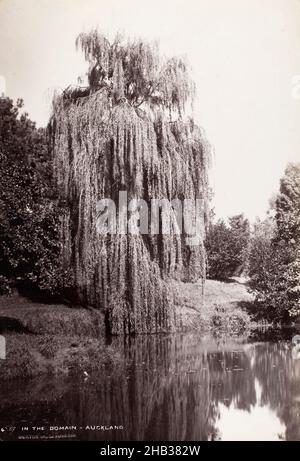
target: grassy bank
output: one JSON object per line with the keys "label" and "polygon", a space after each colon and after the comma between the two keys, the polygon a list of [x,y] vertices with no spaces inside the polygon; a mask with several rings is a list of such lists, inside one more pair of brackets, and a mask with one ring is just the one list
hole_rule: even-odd
{"label": "grassy bank", "polygon": [[0,333],[5,336],[7,356],[5,360],[0,360],[0,375],[2,379],[10,379],[16,377],[31,377],[43,374],[54,374],[65,375],[75,372],[90,372],[108,364],[112,364],[118,360],[118,355],[114,350],[105,344],[104,325],[103,316],[99,311],[71,308],[57,304],[46,305],[32,302],[19,296],[0,297]]}
{"label": "grassy bank", "polygon": [[[107,365],[115,366],[121,361],[117,352],[105,343],[104,320],[103,315],[99,311],[80,308],[72,308],[57,304],[44,304],[34,303],[25,298],[16,295],[9,297],[0,296],[0,333],[6,337],[7,360],[0,360],[0,376],[4,379],[10,379],[16,377],[31,377],[43,374],[64,375],[96,371]],[[250,329],[253,322],[241,305],[253,301],[252,296],[248,293],[245,285],[236,282],[228,283],[208,280],[205,285],[203,298],[202,294],[202,285],[197,283],[192,284],[176,283],[177,295],[176,315],[177,319],[176,330],[181,331],[195,330],[200,332],[209,331],[225,333],[231,335],[239,335]]]}
{"label": "grassy bank", "polygon": [[246,285],[237,281],[222,282],[213,280],[207,280],[203,289],[201,283],[182,283],[178,286],[177,291],[178,292],[176,309],[178,321],[178,327],[184,331],[191,330],[222,332],[232,335],[241,334],[250,329],[256,326],[245,308],[247,306],[254,302],[254,298],[248,291]]}

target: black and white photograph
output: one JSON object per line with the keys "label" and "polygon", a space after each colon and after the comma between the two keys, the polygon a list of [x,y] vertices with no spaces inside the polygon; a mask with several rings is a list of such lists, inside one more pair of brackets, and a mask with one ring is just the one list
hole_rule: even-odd
{"label": "black and white photograph", "polygon": [[300,441],[300,0],[0,0],[0,442],[29,443],[33,447],[39,442],[96,442],[99,455],[122,455],[130,458],[137,454],[125,444],[147,442],[143,454],[199,456],[202,445],[215,446],[223,442],[282,442]]}

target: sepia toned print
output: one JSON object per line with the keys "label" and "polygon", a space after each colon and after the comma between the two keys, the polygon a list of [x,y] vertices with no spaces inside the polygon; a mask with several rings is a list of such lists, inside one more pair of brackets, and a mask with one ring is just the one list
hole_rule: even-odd
{"label": "sepia toned print", "polygon": [[[143,448],[143,455],[198,455],[201,441],[299,441],[300,430],[300,132],[298,124],[300,116],[300,2],[296,0],[151,0],[69,0],[0,0],[0,440],[5,441],[99,441],[102,455],[134,457],[138,453],[125,443],[149,441]],[[153,447],[155,441],[170,443]],[[187,442],[186,446],[171,443]]]}

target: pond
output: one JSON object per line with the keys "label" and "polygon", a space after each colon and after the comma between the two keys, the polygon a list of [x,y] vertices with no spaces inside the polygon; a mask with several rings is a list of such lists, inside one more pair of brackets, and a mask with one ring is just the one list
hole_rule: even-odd
{"label": "pond", "polygon": [[153,336],[113,340],[112,346],[118,351],[121,365],[116,367],[105,367],[102,372],[87,376],[48,378],[44,377],[1,384],[0,423],[0,439],[34,439],[123,440],[173,441],[186,440],[300,440],[300,353],[291,343],[289,335],[283,340],[261,337],[257,337],[247,341],[206,336],[201,338],[196,334]]}

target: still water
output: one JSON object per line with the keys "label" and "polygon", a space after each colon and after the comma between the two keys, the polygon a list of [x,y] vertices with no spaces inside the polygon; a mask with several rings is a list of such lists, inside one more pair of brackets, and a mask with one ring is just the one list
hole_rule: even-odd
{"label": "still water", "polygon": [[256,338],[246,342],[230,339],[216,339],[208,336],[200,338],[194,334],[166,336],[152,336],[116,341],[110,346],[116,349],[121,360],[117,367],[106,368],[101,372],[86,378],[83,374],[75,378],[35,379],[31,381],[10,383],[0,387],[0,426],[4,429],[0,434],[0,439],[35,438],[52,438],[102,440],[201,440],[300,440],[300,352],[292,345],[290,340],[264,340]]}

